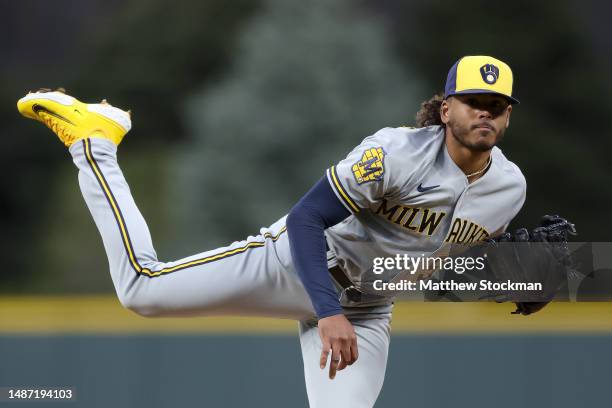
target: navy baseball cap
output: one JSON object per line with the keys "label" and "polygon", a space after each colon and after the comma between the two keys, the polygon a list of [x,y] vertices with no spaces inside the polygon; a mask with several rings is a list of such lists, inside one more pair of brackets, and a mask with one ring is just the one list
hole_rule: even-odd
{"label": "navy baseball cap", "polygon": [[458,60],[451,68],[448,73],[445,88],[444,98],[454,95],[477,94],[497,94],[503,96],[512,104],[518,104],[520,101],[512,96],[513,75],[509,66],[502,61],[490,56],[465,56]]}

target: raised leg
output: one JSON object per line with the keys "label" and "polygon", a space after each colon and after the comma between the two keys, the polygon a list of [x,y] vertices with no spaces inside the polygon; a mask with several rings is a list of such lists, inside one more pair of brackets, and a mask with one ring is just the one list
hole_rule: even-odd
{"label": "raised leg", "polygon": [[147,316],[233,314],[238,315],[255,315],[301,319],[314,315],[311,303],[296,273],[292,268],[284,218],[268,228],[263,228],[259,236],[252,236],[223,248],[205,252],[172,262],[162,262],[157,259],[148,228],[131,195],[129,187],[117,162],[116,145],[107,139],[87,138],[76,142],[69,148],[79,172],[79,181],[82,193],[102,237],[115,289],[122,304],[140,314]]}

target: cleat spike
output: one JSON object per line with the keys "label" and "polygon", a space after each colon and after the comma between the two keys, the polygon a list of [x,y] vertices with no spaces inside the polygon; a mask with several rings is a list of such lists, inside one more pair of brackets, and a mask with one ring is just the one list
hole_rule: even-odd
{"label": "cleat spike", "polygon": [[65,94],[66,92],[65,88],[61,87],[59,87],[54,91],[58,92],[63,93]]}

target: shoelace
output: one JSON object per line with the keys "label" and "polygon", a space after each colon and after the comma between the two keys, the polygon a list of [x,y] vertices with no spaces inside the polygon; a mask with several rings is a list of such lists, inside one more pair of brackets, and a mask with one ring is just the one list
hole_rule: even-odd
{"label": "shoelace", "polygon": [[46,126],[50,128],[53,132],[57,134],[60,139],[67,147],[74,141],[74,137],[70,131],[70,130],[60,124],[61,123],[51,116],[43,112],[40,112],[39,115]]}

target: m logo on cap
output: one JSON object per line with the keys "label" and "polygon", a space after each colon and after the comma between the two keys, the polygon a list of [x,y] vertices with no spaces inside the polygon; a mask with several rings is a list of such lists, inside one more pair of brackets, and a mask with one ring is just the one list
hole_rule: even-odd
{"label": "m logo on cap", "polygon": [[496,66],[492,64],[485,64],[480,69],[480,71],[483,81],[491,85],[498,81],[499,75],[499,68]]}

